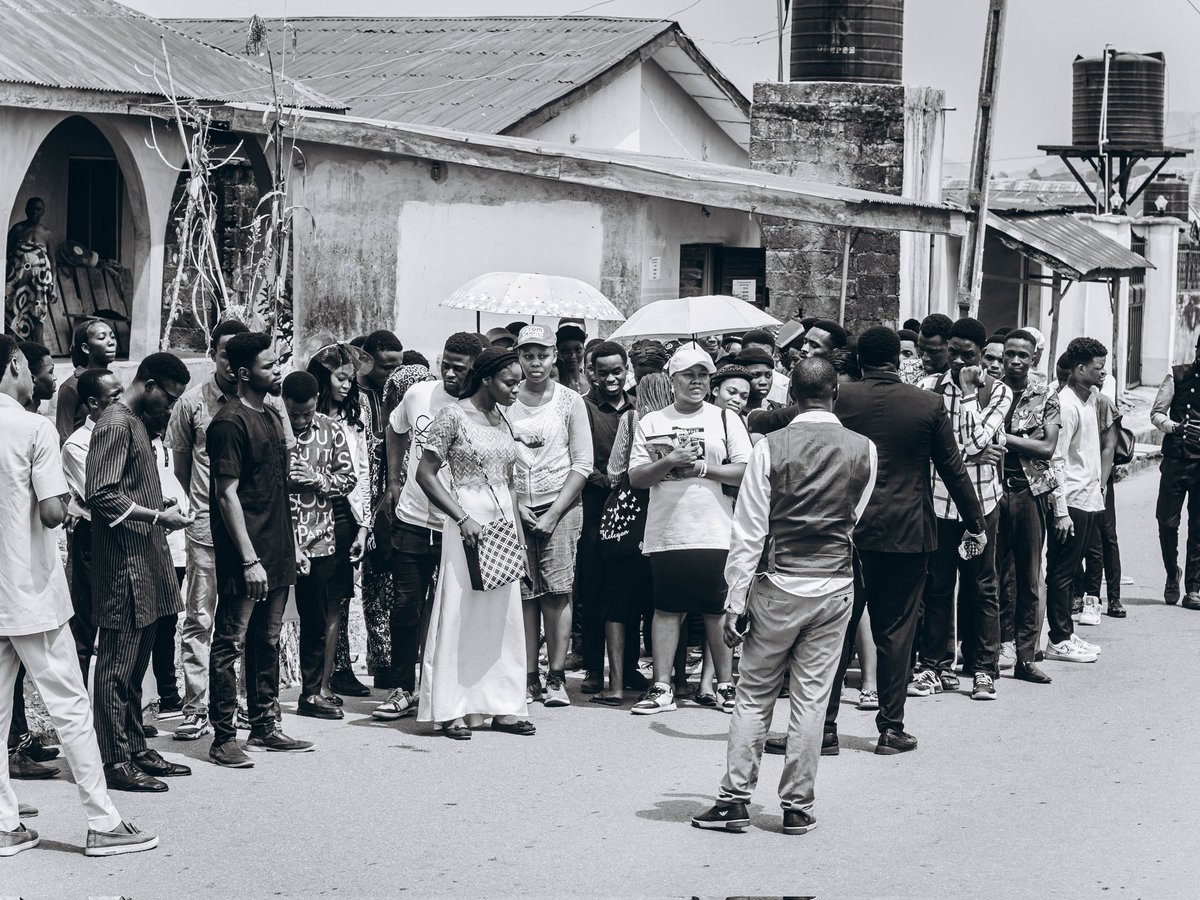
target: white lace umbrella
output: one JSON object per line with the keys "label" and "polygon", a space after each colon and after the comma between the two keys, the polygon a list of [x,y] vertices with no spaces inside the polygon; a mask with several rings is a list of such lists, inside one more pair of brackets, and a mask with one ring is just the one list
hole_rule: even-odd
{"label": "white lace umbrella", "polygon": [[650,303],[637,310],[611,335],[611,339],[628,338],[674,338],[691,336],[695,337],[744,331],[781,325],[779,321],[752,304],[731,296],[712,295],[661,300]]}
{"label": "white lace umbrella", "polygon": [[439,305],[449,308],[504,315],[520,315],[622,321],[626,318],[600,291],[583,281],[575,278],[534,273],[492,272],[477,277],[458,288]]}

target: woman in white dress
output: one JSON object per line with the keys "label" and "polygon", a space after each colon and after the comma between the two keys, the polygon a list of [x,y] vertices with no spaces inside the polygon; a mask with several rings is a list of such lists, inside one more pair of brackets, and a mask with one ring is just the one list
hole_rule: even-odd
{"label": "woman in white dress", "polygon": [[[513,404],[522,376],[515,352],[489,349],[477,356],[460,400],[438,412],[425,437],[425,449],[416,474],[417,483],[445,517],[439,579],[423,657],[417,720],[437,723],[445,736],[463,741],[490,716],[492,730],[521,735],[535,734],[534,725],[527,720],[524,625],[520,585],[517,581],[487,592],[472,590],[463,543],[475,546],[484,525],[501,517],[511,522],[520,541],[513,478],[516,449],[512,432],[500,408]],[[450,466],[450,490],[436,475],[443,465]]]}

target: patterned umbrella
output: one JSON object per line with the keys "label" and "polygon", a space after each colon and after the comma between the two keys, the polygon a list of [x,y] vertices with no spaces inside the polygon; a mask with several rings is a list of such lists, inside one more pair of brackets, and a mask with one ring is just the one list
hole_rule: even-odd
{"label": "patterned umbrella", "polygon": [[476,277],[459,288],[439,305],[449,308],[504,315],[520,315],[624,321],[625,317],[599,290],[576,278],[531,273],[493,272]]}
{"label": "patterned umbrella", "polygon": [[752,304],[734,297],[714,295],[660,300],[646,305],[639,309],[611,335],[611,339],[643,337],[658,338],[696,337],[778,326],[780,322]]}

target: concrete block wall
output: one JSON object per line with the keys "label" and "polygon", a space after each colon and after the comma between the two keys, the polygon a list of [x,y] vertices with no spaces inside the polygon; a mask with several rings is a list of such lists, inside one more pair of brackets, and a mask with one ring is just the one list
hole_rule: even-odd
{"label": "concrete block wall", "polygon": [[[904,190],[905,88],[900,85],[858,84],[823,82],[756,83],[751,125],[750,163],[753,168],[815,182],[828,183],[900,195]],[[772,314],[783,319],[804,316],[839,317],[844,230],[764,216],[762,227]],[[859,232],[851,250],[845,324],[855,331],[880,322],[894,324],[899,314],[900,276],[900,241],[897,233]]]}

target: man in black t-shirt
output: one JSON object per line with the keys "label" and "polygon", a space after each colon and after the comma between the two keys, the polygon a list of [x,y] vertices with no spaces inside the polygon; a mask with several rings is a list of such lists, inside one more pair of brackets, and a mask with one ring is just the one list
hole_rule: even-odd
{"label": "man in black t-shirt", "polygon": [[230,337],[225,351],[238,381],[238,399],[228,401],[211,421],[205,444],[211,465],[210,510],[218,595],[210,660],[210,717],[215,732],[209,759],[224,767],[247,768],[253,765],[236,740],[237,681],[234,666],[244,647],[244,665],[251,733],[245,749],[253,751],[309,751],[313,744],[287,737],[278,726],[279,636],[289,588],[295,583],[299,557],[292,532],[287,493],[288,455],[279,416],[263,405],[267,395],[280,393],[281,375],[278,359],[267,334],[245,333]]}

